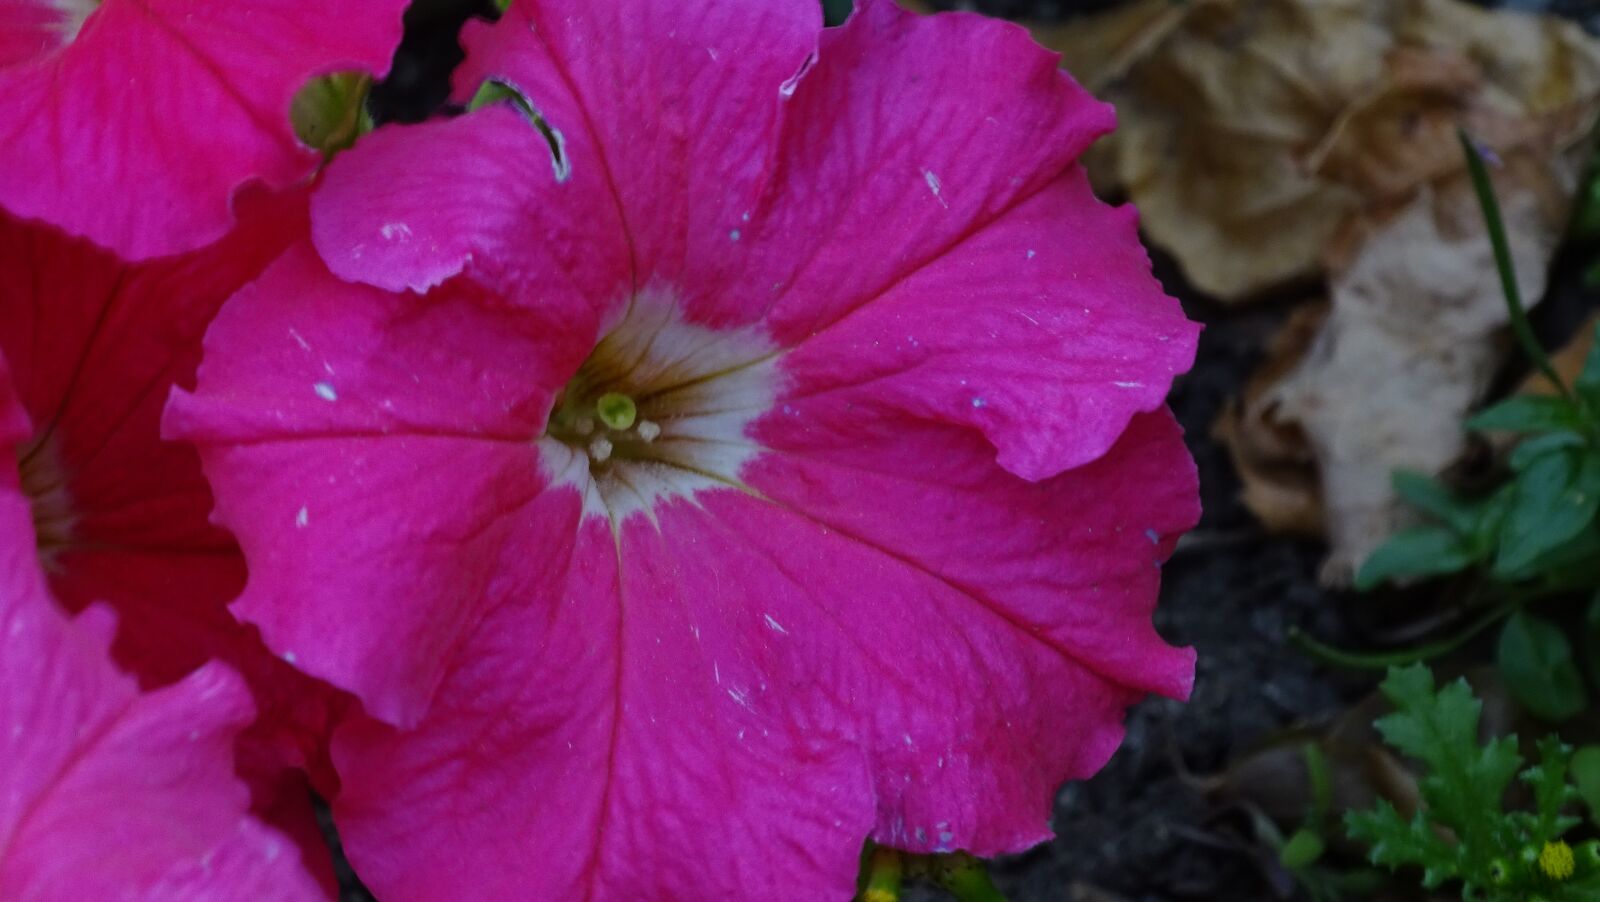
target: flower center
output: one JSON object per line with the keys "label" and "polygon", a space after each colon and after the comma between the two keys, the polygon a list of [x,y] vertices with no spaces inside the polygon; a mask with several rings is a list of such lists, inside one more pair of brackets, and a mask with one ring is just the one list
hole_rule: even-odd
{"label": "flower center", "polygon": [[662,289],[645,289],[605,335],[566,386],[553,409],[541,447],[556,479],[584,490],[587,513],[608,516],[616,525],[635,512],[651,513],[660,502],[712,489],[743,488],[738,471],[762,450],[745,432],[749,424],[772,407],[776,394],[777,354],[767,337],[756,328],[714,329],[685,321],[675,296]]}
{"label": "flower center", "polygon": [[67,475],[51,441],[22,446],[18,453],[21,490],[30,503],[39,560],[47,573],[58,572],[57,556],[72,542],[75,516],[67,486]]}

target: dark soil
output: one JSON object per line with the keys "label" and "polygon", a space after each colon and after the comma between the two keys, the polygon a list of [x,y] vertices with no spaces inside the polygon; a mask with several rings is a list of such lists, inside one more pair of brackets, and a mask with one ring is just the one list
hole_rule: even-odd
{"label": "dark soil", "polygon": [[[1107,767],[1093,779],[1064,787],[1055,805],[1056,840],[991,867],[997,883],[1013,902],[1075,900],[1208,900],[1246,902],[1298,898],[1295,887],[1272,864],[1240,816],[1210,803],[1195,787],[1190,775],[1219,772],[1232,757],[1292,725],[1333,715],[1372,687],[1372,676],[1333,673],[1286,641],[1293,626],[1333,643],[1359,643],[1360,633],[1349,620],[1363,602],[1324,591],[1316,580],[1323,549],[1264,533],[1238,500],[1239,480],[1209,429],[1226,399],[1237,395],[1290,306],[1280,302],[1227,311],[1197,296],[1158,254],[1157,272],[1193,318],[1206,324],[1195,367],[1176,387],[1172,402],[1200,469],[1205,515],[1168,565],[1157,625],[1169,641],[1198,649],[1198,672],[1193,696],[1186,704],[1152,698],[1136,708],[1129,717],[1126,741]],[[437,108],[446,94],[443,75],[461,57],[452,35],[467,14],[489,6],[488,0],[427,0],[414,10],[392,75],[372,97],[379,120],[418,120]],[[1058,19],[1115,5],[1116,0],[934,0],[936,6],[1042,19]],[[1513,0],[1498,5],[1555,10],[1591,25],[1600,24],[1600,0]],[[340,860],[346,902],[370,899]],[[1575,265],[1557,282],[1568,297],[1580,295]],[[907,898],[931,901],[942,896],[917,890]]]}

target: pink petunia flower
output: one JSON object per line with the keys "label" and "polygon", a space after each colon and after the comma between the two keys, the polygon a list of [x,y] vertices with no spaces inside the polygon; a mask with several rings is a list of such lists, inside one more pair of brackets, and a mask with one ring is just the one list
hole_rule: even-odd
{"label": "pink petunia flower", "polygon": [[311,76],[347,68],[383,74],[399,38],[404,0],[233,0],[0,0],[0,161],[0,207],[22,216],[47,221],[135,260],[192,250],[223,236],[233,221],[231,206],[236,189],[254,179],[276,188],[298,183],[312,172],[320,157],[298,142],[288,116],[293,95]]}
{"label": "pink petunia flower", "polygon": [[971,16],[910,17],[886,2],[864,2],[846,27],[822,32],[816,2],[535,0],[467,30],[459,99],[490,77],[521,92],[537,117],[501,103],[450,121],[378,130],[334,163],[312,206],[316,247],[295,247],[226,305],[209,332],[195,393],[174,395],[165,428],[197,442],[225,524],[239,537],[252,571],[236,610],[281,654],[360,697],[369,715],[335,735],[336,817],[357,870],[382,898],[847,898],[864,837],[913,850],[1017,851],[1043,839],[1057,784],[1098,770],[1121,741],[1124,709],[1150,690],[1183,698],[1192,684],[1193,652],[1167,647],[1150,625],[1160,562],[1198,515],[1195,471],[1163,400],[1174,375],[1190,365],[1197,330],[1151,278],[1132,214],[1096,202],[1075,159],[1113,120],[1017,27]]}
{"label": "pink petunia flower", "polygon": [[219,663],[206,665],[175,685],[145,694],[113,666],[107,653],[113,618],[105,607],[95,607],[70,623],[52,601],[36,553],[29,499],[20,490],[18,470],[8,450],[33,434],[0,358],[0,447],[8,452],[0,463],[0,898],[16,900],[150,899],[293,900],[317,898],[322,890],[300,864],[289,841],[247,815],[248,792],[233,774],[233,746],[238,733],[252,718],[251,696],[239,678]]}
{"label": "pink petunia flower", "polygon": [[19,473],[21,493],[31,508],[34,528],[25,548],[4,547],[5,554],[42,568],[56,601],[73,613],[102,601],[117,613],[113,655],[146,689],[175,683],[213,658],[224,660],[247,679],[262,715],[240,740],[240,772],[250,783],[258,810],[297,837],[330,880],[327,855],[313,821],[302,768],[317,770],[326,753],[320,748],[342,703],[265,650],[254,630],[236,621],[226,608],[244,584],[244,562],[230,536],[207,521],[212,501],[193,448],[159,438],[159,414],[174,384],[191,384],[204,329],[225,298],[251,279],[296,236],[306,234],[304,196],[269,197],[251,192],[241,203],[242,223],[221,242],[185,256],[135,266],[47,225],[0,217],[0,361],[8,364],[28,429],[0,450],[3,466]]}

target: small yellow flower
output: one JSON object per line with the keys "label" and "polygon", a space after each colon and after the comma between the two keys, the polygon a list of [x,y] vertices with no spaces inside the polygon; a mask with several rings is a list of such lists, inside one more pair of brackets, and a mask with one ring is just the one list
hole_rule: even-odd
{"label": "small yellow flower", "polygon": [[1575,864],[1574,855],[1569,845],[1563,841],[1558,840],[1544,844],[1538,858],[1538,867],[1548,877],[1557,881],[1563,881],[1571,877],[1574,872]]}

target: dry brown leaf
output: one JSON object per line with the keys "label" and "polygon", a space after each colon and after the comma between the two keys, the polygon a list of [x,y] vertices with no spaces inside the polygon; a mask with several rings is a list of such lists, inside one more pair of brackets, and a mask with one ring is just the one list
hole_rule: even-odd
{"label": "dry brown leaf", "polygon": [[[1331,552],[1323,574],[1329,582],[1344,582],[1373,549],[1410,519],[1392,490],[1391,473],[1400,468],[1437,476],[1468,448],[1461,420],[1478,402],[1506,354],[1506,311],[1488,241],[1468,178],[1459,175],[1420,188],[1415,200],[1381,219],[1366,223],[1348,263],[1330,278],[1331,314],[1301,362],[1267,393],[1279,421],[1302,428],[1317,455]],[[1495,179],[1523,297],[1537,298],[1543,289],[1546,265],[1560,234],[1566,205],[1550,203],[1552,167],[1530,155],[1511,157]]]}
{"label": "dry brown leaf", "polygon": [[1326,318],[1329,308],[1325,301],[1300,306],[1269,343],[1265,360],[1246,385],[1241,397],[1230,401],[1214,425],[1213,436],[1226,447],[1243,486],[1243,500],[1270,531],[1316,537],[1324,535],[1325,514],[1315,455],[1302,429],[1278,419],[1276,401],[1267,394],[1280,379],[1300,363]]}
{"label": "dry brown leaf", "polygon": [[[1304,323],[1291,324],[1292,344],[1306,350],[1291,368],[1283,353],[1217,425],[1244,479],[1246,501],[1271,529],[1314,532],[1319,516],[1331,547],[1324,578],[1338,583],[1409,516],[1392,493],[1391,472],[1400,467],[1438,475],[1468,448],[1460,420],[1476,405],[1505,355],[1505,311],[1488,242],[1455,133],[1464,126],[1504,162],[1495,176],[1524,297],[1539,298],[1579,174],[1582,141],[1600,108],[1600,45],[1567,22],[1512,13],[1485,11],[1451,0],[1195,0],[1177,25],[1162,19],[1155,43],[1131,41],[1110,17],[1093,22],[1120,45],[1145,47],[1145,57],[1105,69],[1104,95],[1119,105],[1123,127],[1101,157],[1139,205],[1150,238],[1172,251],[1198,288],[1236,300],[1296,277],[1323,274],[1332,308],[1314,340],[1305,343]],[[1164,0],[1135,5],[1149,15],[1172,9]]]}
{"label": "dry brown leaf", "polygon": [[1171,251],[1195,286],[1227,302],[1248,298],[1281,284],[1321,274],[1324,253],[1350,219],[1460,169],[1460,154],[1452,149],[1455,123],[1469,120],[1496,149],[1538,140],[1586,121],[1600,86],[1595,43],[1570,24],[1513,13],[1483,11],[1453,0],[1144,0],[1108,14],[1034,30],[1042,42],[1064,52],[1064,66],[1119,109],[1120,129],[1090,155],[1097,184],[1120,184],[1137,204],[1150,239]]}

